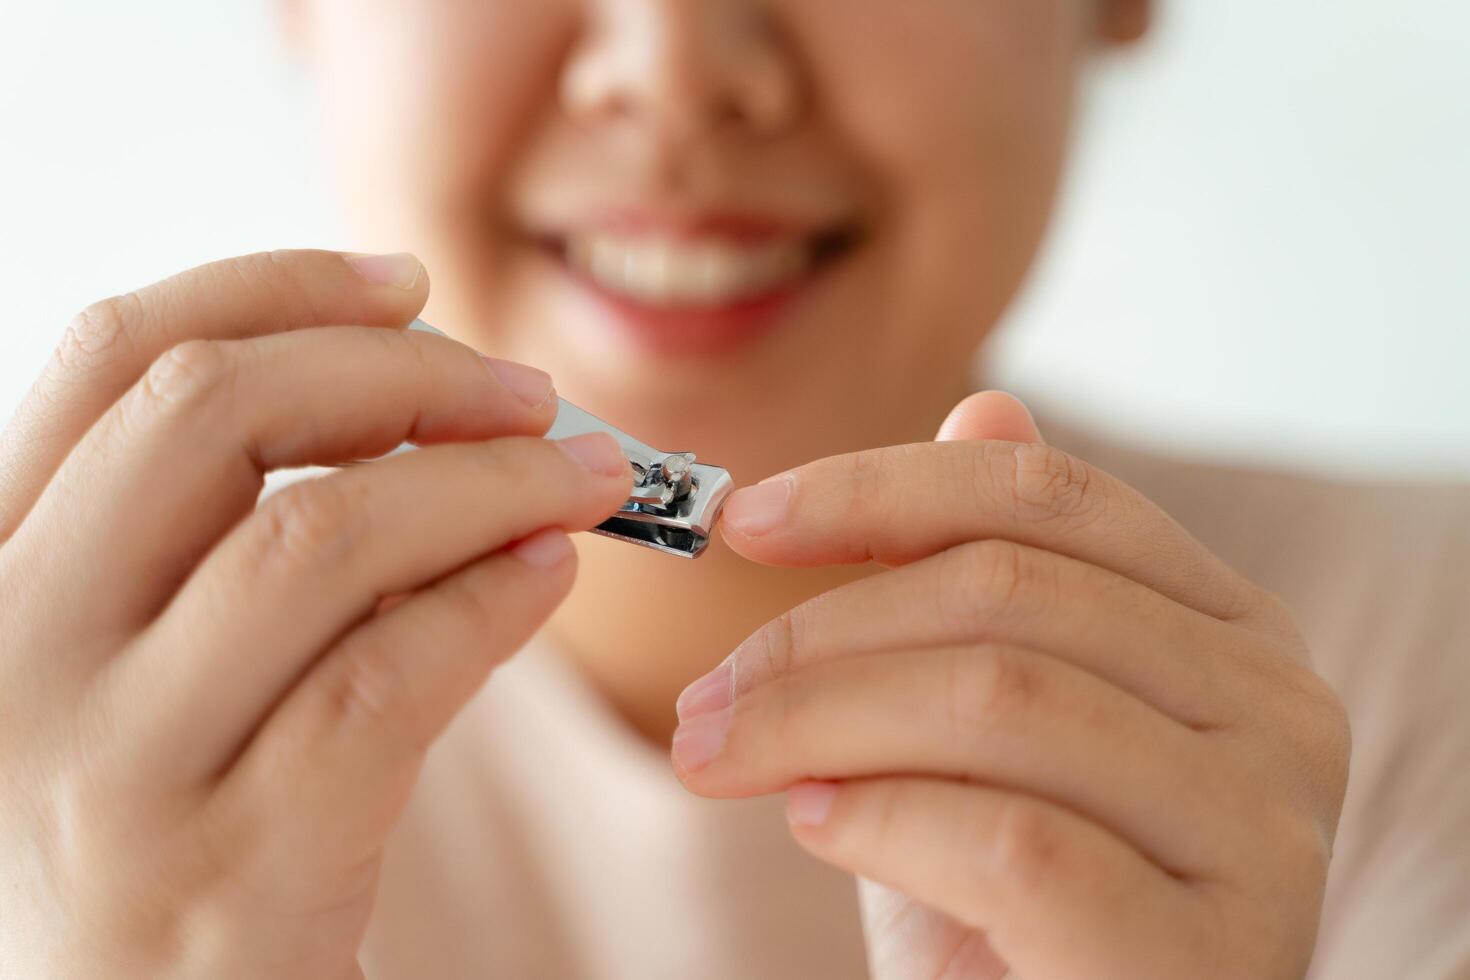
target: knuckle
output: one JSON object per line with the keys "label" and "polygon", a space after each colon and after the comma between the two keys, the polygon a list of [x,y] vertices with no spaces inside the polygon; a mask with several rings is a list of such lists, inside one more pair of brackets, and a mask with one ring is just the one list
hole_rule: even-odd
{"label": "knuckle", "polygon": [[330,322],[331,309],[320,302],[316,292],[308,283],[313,253],[287,250],[257,252],[223,259],[196,269],[191,288],[201,284],[207,289],[219,289],[229,292],[239,291],[256,298],[260,310],[274,309],[281,323],[317,324]]}
{"label": "knuckle", "polygon": [[410,685],[399,661],[390,650],[376,643],[363,643],[350,650],[341,650],[344,656],[339,669],[333,672],[325,690],[325,723],[330,730],[371,730],[391,744],[402,747],[414,754],[426,751],[428,744],[414,715],[412,699],[404,696]]}
{"label": "knuckle", "polygon": [[1225,619],[1235,621],[1253,620],[1263,625],[1267,634],[1279,640],[1289,656],[1295,661],[1304,664],[1309,663],[1311,658],[1307,644],[1286,601],[1277,594],[1263,587],[1247,582],[1236,605],[1226,611]]}
{"label": "knuckle", "polygon": [[903,451],[902,447],[867,449],[853,453],[848,459],[847,474],[850,490],[847,497],[849,513],[845,515],[849,520],[858,518],[869,508],[873,500],[885,500],[890,497],[895,471],[899,466],[899,458]]}
{"label": "knuckle", "polygon": [[793,611],[789,610],[780,614],[761,628],[757,635],[756,647],[763,661],[768,677],[775,678],[787,676],[794,669],[797,659],[798,632]]}
{"label": "knuckle", "polygon": [[222,395],[232,383],[230,357],[218,341],[190,340],[170,348],[152,362],[137,383],[114,407],[107,417],[108,431],[118,438],[126,438],[148,430],[162,421],[175,422],[195,415],[211,404],[223,400]]}
{"label": "knuckle", "polygon": [[[443,378],[445,362],[435,355],[449,347],[441,338],[429,335],[388,330],[380,330],[371,332],[379,335],[388,346],[404,359],[409,359],[417,370],[420,378],[426,379]],[[478,357],[465,345],[453,344],[452,353],[468,359],[472,357],[478,361]]]}
{"label": "knuckle", "polygon": [[483,444],[484,450],[474,456],[475,463],[485,469],[490,482],[519,487],[545,485],[548,472],[561,472],[560,467],[573,467],[571,461],[547,440],[528,437],[503,437]]}
{"label": "knuckle", "polygon": [[1309,665],[1286,656],[1276,644],[1263,643],[1259,647],[1262,673],[1273,687],[1286,710],[1285,716],[1303,721],[1304,730],[1317,735],[1332,735],[1340,728],[1345,734],[1347,724],[1346,709],[1333,686]]}
{"label": "knuckle", "polygon": [[491,590],[493,581],[480,567],[458,574],[442,582],[434,593],[438,606],[419,604],[426,611],[419,617],[425,638],[437,646],[449,648],[465,645],[467,636],[483,637],[496,635],[498,622],[503,620],[506,610],[498,606]]}
{"label": "knuckle", "polygon": [[947,588],[938,589],[945,623],[965,633],[970,633],[997,618],[1002,618],[1020,608],[1024,597],[1033,591],[1036,575],[1027,549],[1012,542],[999,539],[987,539],[953,548],[951,566],[945,578]]}
{"label": "knuckle", "polygon": [[1317,820],[1293,807],[1281,807],[1258,818],[1263,832],[1257,839],[1269,841],[1275,854],[1273,863],[1285,886],[1300,888],[1304,882],[1318,884],[1325,879],[1332,857],[1332,834],[1324,832]]}
{"label": "knuckle", "polygon": [[1301,685],[1307,704],[1304,720],[1305,726],[1303,760],[1308,766],[1322,792],[1330,798],[1340,800],[1347,782],[1352,748],[1352,739],[1350,718],[1345,705],[1328,683],[1312,671],[1303,669]]}
{"label": "knuckle", "polygon": [[1010,724],[1034,711],[1037,702],[1042,696],[1040,679],[1029,661],[1017,649],[1001,645],[987,644],[975,649],[961,651],[948,659],[948,711],[953,730],[964,731],[993,728],[1001,724]]}
{"label": "knuckle", "polygon": [[1332,771],[1334,784],[1342,788],[1346,786],[1352,753],[1353,743],[1351,720],[1345,704],[1334,693],[1329,704],[1326,708],[1326,718],[1324,728],[1329,758],[1333,761]]}
{"label": "knuckle", "polygon": [[1054,816],[1045,809],[1017,798],[1012,798],[1003,803],[990,842],[990,854],[993,872],[1003,881],[1027,888],[1050,879],[1075,876],[1076,869],[1062,832]]}
{"label": "knuckle", "polygon": [[196,339],[183,342],[169,349],[150,365],[140,385],[140,395],[152,408],[168,411],[177,411],[196,407],[203,402],[218,396],[230,382],[232,371],[232,360],[221,343]]}
{"label": "knuckle", "polygon": [[239,256],[226,262],[228,270],[244,284],[255,289],[269,289],[280,298],[301,298],[309,295],[299,276],[301,254],[290,250],[270,250]]}
{"label": "knuckle", "polygon": [[283,562],[292,567],[320,567],[344,562],[370,534],[368,511],[359,495],[349,492],[339,481],[327,477],[288,487],[269,499],[257,510],[253,565],[258,567]]}
{"label": "knuckle", "polygon": [[854,453],[850,459],[850,472],[852,481],[858,486],[866,486],[883,481],[887,477],[890,467],[888,453],[881,449],[865,449]]}
{"label": "knuckle", "polygon": [[86,307],[70,321],[55,352],[55,360],[67,372],[82,374],[93,372],[123,355],[131,347],[131,339],[142,317],[143,303],[137,293],[129,293],[101,300]]}
{"label": "knuckle", "polygon": [[1072,525],[1086,525],[1100,516],[1104,503],[1096,485],[1095,473],[1088,464],[1054,447],[1037,444],[1005,445],[1004,451],[1011,454],[1011,473],[1010,488],[1012,503],[1019,518],[1032,521],[1054,521]]}
{"label": "knuckle", "polygon": [[902,565],[926,556],[924,551],[913,551],[905,542],[909,537],[903,487],[912,481],[912,474],[923,470],[926,446],[892,446],[858,451],[842,457],[837,465],[844,489],[836,508],[839,526],[867,530],[845,542],[840,549],[843,563],[859,563],[877,559],[888,565]]}
{"label": "knuckle", "polygon": [[863,822],[865,843],[868,847],[877,842],[900,841],[904,839],[905,825],[904,815],[907,807],[910,783],[902,779],[883,779],[870,782],[862,788],[863,809],[868,817]]}

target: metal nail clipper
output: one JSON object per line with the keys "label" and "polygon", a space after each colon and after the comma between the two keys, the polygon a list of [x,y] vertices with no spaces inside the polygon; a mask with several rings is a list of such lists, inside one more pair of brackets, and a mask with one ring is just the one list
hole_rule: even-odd
{"label": "metal nail clipper", "polygon": [[[696,461],[694,453],[658,451],[561,398],[558,413],[545,438],[558,439],[594,432],[607,432],[619,443],[632,468],[635,483],[626,502],[618,512],[593,529],[594,533],[647,547],[663,553],[688,558],[698,558],[707,547],[725,499],[734,488],[734,481],[725,469]],[[444,336],[441,332],[418,319],[409,328]]]}

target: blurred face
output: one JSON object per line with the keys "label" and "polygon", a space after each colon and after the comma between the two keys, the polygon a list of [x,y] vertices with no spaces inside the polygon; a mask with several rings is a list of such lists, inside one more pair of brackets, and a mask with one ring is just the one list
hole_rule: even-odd
{"label": "blurred face", "polygon": [[429,321],[477,347],[546,368],[563,394],[663,449],[688,449],[731,468],[742,483],[825,454],[928,437],[949,405],[969,389],[974,351],[1014,294],[1043,233],[1057,180],[1077,68],[1098,27],[1099,0],[302,0],[295,21],[319,83],[322,115],[339,185],[368,246],[417,251],[434,279]]}

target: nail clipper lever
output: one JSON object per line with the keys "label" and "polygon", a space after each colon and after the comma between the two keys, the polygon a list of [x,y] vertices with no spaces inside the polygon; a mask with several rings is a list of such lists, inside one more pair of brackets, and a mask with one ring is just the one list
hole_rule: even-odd
{"label": "nail clipper lever", "polygon": [[[698,558],[708,545],[722,505],[735,486],[727,470],[697,461],[693,453],[666,453],[656,450],[561,398],[556,418],[546,436],[549,440],[602,431],[613,436],[626,454],[634,475],[634,485],[621,510],[592,530],[599,534],[681,557]],[[445,336],[442,332],[418,319],[409,328]]]}
{"label": "nail clipper lever", "polygon": [[735,486],[727,470],[698,462],[692,453],[663,453],[648,446],[563,399],[556,418],[546,437],[556,439],[597,431],[610,433],[622,447],[634,473],[634,486],[620,511],[592,530],[596,533],[690,559],[699,556],[708,544],[723,503]]}

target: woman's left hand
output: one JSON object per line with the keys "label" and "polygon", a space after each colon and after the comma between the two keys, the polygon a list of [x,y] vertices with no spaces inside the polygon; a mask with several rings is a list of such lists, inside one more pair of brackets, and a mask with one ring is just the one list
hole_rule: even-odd
{"label": "woman's left hand", "polygon": [[788,815],[798,841],[820,858],[881,885],[864,894],[871,965],[877,977],[1052,978],[1298,977],[1313,950],[1329,856],[1346,783],[1349,740],[1344,708],[1311,669],[1303,640],[1281,603],[1231,570],[1152,503],[1113,477],[1042,443],[1024,408],[1007,396],[985,393],[960,405],[935,443],[871,451],[819,461],[734,495],[722,518],[726,540],[742,555],[768,564],[802,566],[873,561],[889,569],[821,596],[768,623],[681,698],[673,761],[686,787],[710,797],[744,797],[789,790]]}

